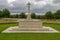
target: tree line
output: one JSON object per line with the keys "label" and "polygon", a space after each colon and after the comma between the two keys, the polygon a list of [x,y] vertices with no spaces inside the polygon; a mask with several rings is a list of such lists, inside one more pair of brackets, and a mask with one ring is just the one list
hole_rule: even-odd
{"label": "tree line", "polygon": [[4,8],[6,9],[0,10],[0,18],[9,18],[10,17],[10,13],[8,9]]}
{"label": "tree line", "polygon": [[[34,19],[60,19],[60,10],[57,10],[57,11],[53,13],[54,12],[49,11],[44,14],[46,15],[36,15],[35,13],[31,13],[31,18]],[[19,14],[14,15],[10,15],[10,11],[9,10],[5,8],[6,9],[0,10],[0,18],[26,18],[28,16],[24,14],[26,13],[24,12],[23,12]]]}

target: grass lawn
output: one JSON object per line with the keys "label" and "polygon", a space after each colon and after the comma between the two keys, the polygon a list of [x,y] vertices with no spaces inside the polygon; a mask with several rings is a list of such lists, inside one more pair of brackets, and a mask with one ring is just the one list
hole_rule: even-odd
{"label": "grass lawn", "polygon": [[60,24],[43,24],[44,26],[51,27],[59,31],[60,31]]}
{"label": "grass lawn", "polygon": [[0,20],[0,22],[15,22],[17,20]]}
{"label": "grass lawn", "polygon": [[[4,34],[0,33],[0,40],[60,40],[60,34],[58,32],[57,34],[55,33],[49,34],[48,32],[47,34],[41,33],[42,34],[38,33],[18,33],[14,34],[16,33],[10,34]],[[0,32],[5,29],[9,27],[10,26],[17,26],[19,24],[0,24]],[[58,24],[42,24],[45,26],[50,26],[58,30],[60,30],[60,25]]]}

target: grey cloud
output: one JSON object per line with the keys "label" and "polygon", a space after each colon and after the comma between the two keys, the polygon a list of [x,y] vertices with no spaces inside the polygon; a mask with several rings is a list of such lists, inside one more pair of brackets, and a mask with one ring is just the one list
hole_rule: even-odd
{"label": "grey cloud", "polygon": [[[17,0],[11,3],[11,5],[12,3],[14,7],[10,6],[12,7],[7,7],[8,5],[7,1],[5,0],[0,0],[0,9],[5,8],[7,8],[12,12],[18,12],[16,13],[21,12],[27,12],[27,0]],[[52,11],[53,12],[59,9],[60,9],[60,6],[53,6],[49,4],[44,5],[41,9],[40,7],[42,6],[40,4],[39,7],[33,4],[35,3],[31,2],[31,12],[40,13],[44,13],[48,11]],[[60,0],[54,0],[53,3],[59,3],[60,1]],[[38,3],[39,1],[43,1],[41,0],[36,0],[34,1]]]}
{"label": "grey cloud", "polygon": [[7,7],[8,5],[7,0],[0,0],[0,9],[8,8]]}
{"label": "grey cloud", "polygon": [[[39,8],[32,3],[31,3],[31,12],[36,12],[36,13],[44,13],[48,11],[52,11],[52,12],[56,11],[57,9],[60,9],[60,7],[59,6],[56,7],[56,6],[52,6],[50,4],[48,4],[41,8]],[[11,12],[14,12],[15,11],[15,12],[27,12],[27,2],[23,0],[23,1],[19,0],[12,3],[16,7],[10,8]],[[41,1],[41,0],[37,0],[37,1]],[[20,1],[21,1],[21,4]],[[36,1],[36,0],[35,0]],[[39,5],[40,6],[40,5]],[[37,8],[36,7],[37,7]],[[59,7],[59,8],[58,7]]]}
{"label": "grey cloud", "polygon": [[[44,13],[48,11],[52,11],[53,12],[57,10],[56,7],[54,7],[50,5],[46,5],[42,8],[32,8],[31,6],[32,11],[31,9],[31,12],[40,13]],[[27,9],[23,8],[22,10],[22,7],[17,7],[13,9],[11,9],[12,11],[10,12],[27,12]]]}
{"label": "grey cloud", "polygon": [[60,3],[60,0],[53,0],[54,3]]}
{"label": "grey cloud", "polygon": [[34,0],[38,2],[39,1],[44,1],[42,0]]}
{"label": "grey cloud", "polygon": [[[38,13],[36,12],[41,13],[47,13],[45,12],[50,11],[55,12],[58,8],[50,5],[48,4],[46,5],[42,8],[37,9],[33,9],[32,12],[35,12]],[[60,7],[59,6],[59,8],[60,8]]]}
{"label": "grey cloud", "polygon": [[[10,10],[13,10],[16,12],[27,12],[27,1],[24,0],[20,1],[22,0],[18,0],[14,2],[11,3],[15,6],[14,7],[10,7]],[[11,12],[12,12],[13,11],[11,11]]]}

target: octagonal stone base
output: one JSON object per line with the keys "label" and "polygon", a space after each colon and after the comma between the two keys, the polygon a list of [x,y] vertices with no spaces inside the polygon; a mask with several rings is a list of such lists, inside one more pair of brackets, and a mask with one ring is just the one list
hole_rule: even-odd
{"label": "octagonal stone base", "polygon": [[10,27],[3,31],[1,32],[4,33],[58,33],[60,32],[50,27],[45,27],[45,26],[41,28],[20,28],[17,26],[15,27]]}

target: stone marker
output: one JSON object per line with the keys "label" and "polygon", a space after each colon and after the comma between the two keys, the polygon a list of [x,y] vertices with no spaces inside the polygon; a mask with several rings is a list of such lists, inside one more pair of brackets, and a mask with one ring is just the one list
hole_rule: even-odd
{"label": "stone marker", "polygon": [[43,23],[41,20],[35,19],[31,19],[31,18],[30,5],[30,1],[28,0],[28,12],[27,19],[20,19],[18,20],[19,24],[19,26],[17,27],[10,27],[7,29],[1,32],[4,33],[54,33],[59,32],[54,29],[49,27],[46,27],[42,26],[42,22]]}

